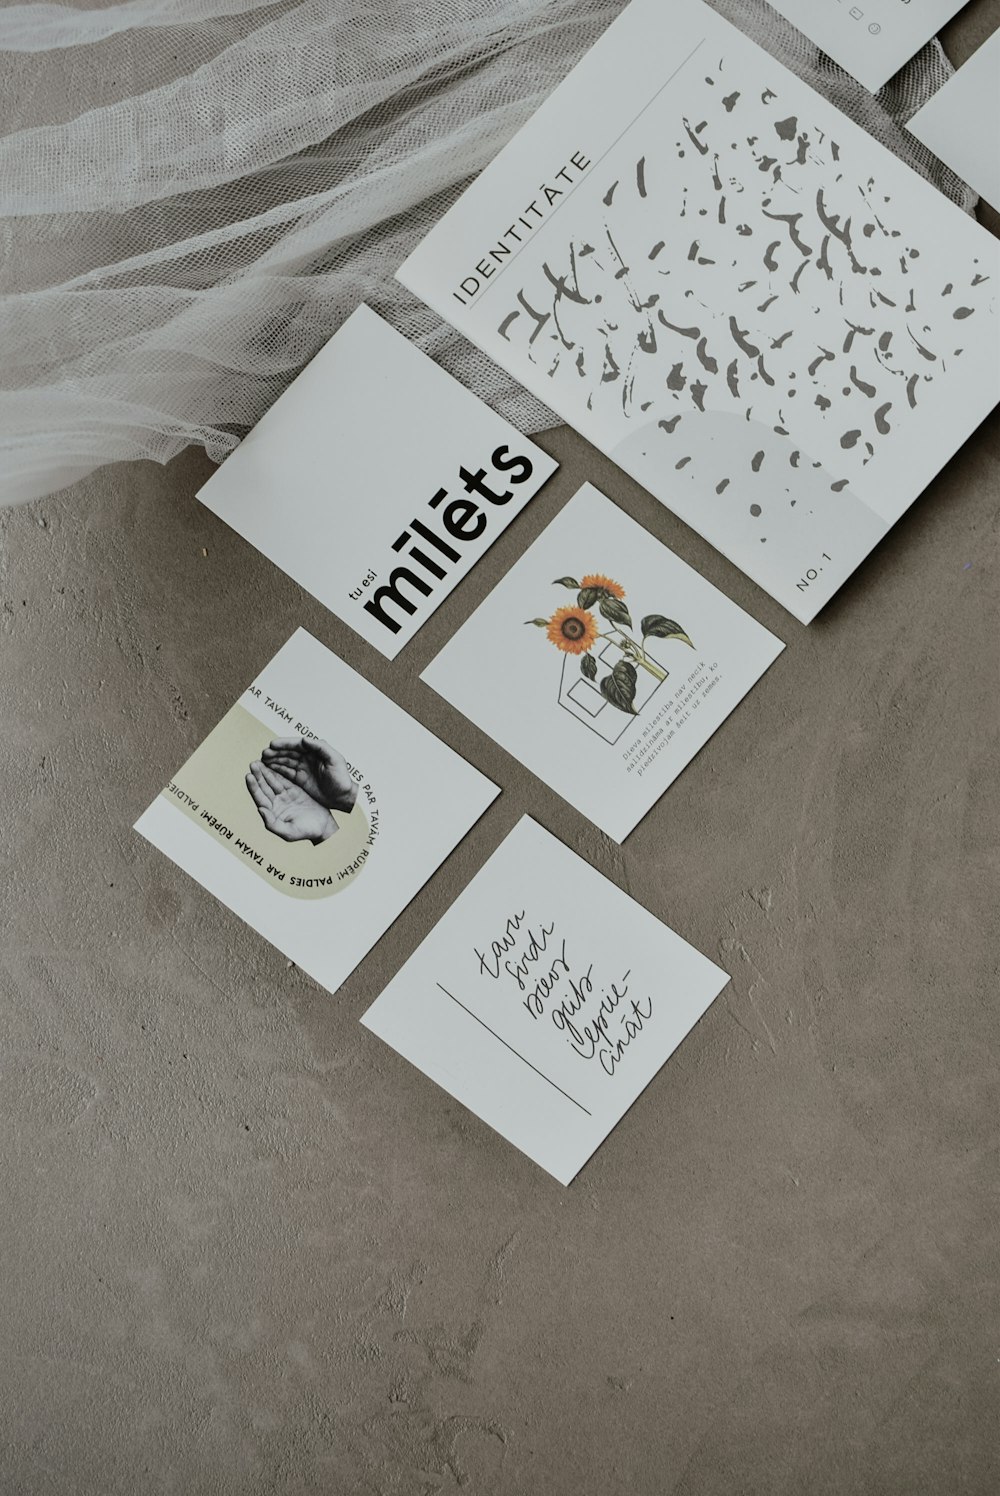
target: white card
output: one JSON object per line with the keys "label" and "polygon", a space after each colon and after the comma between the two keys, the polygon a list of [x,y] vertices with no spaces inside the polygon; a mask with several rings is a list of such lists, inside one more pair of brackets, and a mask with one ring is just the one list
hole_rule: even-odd
{"label": "white card", "polygon": [[558,467],[557,463],[364,305],[351,316],[200,491],[200,500],[390,659],[399,651]]}
{"label": "white card", "polygon": [[830,57],[872,92],[876,92],[965,5],[966,0],[769,0],[773,7],[795,25]]}
{"label": "white card", "polygon": [[909,131],[995,207],[1000,208],[1000,33],[999,29],[914,116],[907,127]]}
{"label": "white card", "polygon": [[728,982],[728,976],[528,817],[523,818],[361,1020],[367,1027],[562,1183],[567,1185],[618,1122]]}
{"label": "white card", "polygon": [[1000,398],[1000,243],[873,139],[698,0],[633,0],[604,36],[408,259],[398,277],[806,623],[817,613]]}
{"label": "white card", "polygon": [[300,628],[272,660],[137,822],[134,828],[332,993],[337,989],[500,792],[498,788]]}
{"label": "white card", "polygon": [[424,680],[617,842],[621,843],[782,651],[785,646],[590,485],[583,486],[422,674]]}

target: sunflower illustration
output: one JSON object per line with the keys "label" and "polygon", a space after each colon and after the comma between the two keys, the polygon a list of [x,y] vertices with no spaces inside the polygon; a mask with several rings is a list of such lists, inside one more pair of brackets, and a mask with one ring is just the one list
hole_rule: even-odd
{"label": "sunflower illustration", "polygon": [[[579,657],[581,676],[595,687],[610,705],[633,716],[639,715],[635,706],[640,670],[661,685],[670,674],[651,652],[651,641],[672,641],[696,647],[681,623],[660,613],[647,613],[635,626],[626,599],[625,587],[604,574],[593,573],[578,579],[571,575],[560,576],[551,583],[576,593],[576,605],[560,608],[549,618],[535,617],[525,623],[545,631],[548,640],[563,653]],[[593,652],[598,638],[608,641],[600,655]],[[609,671],[601,675],[599,660]],[[615,661],[614,649],[622,656]],[[563,662],[563,674],[568,666]]]}
{"label": "sunflower illustration", "polygon": [[625,590],[619,583],[601,574],[589,574],[582,577],[580,583],[580,589],[583,590],[591,588],[598,589],[620,600],[624,599],[626,595]]}
{"label": "sunflower illustration", "polygon": [[577,606],[560,608],[553,615],[547,624],[547,638],[561,651],[575,655],[581,655],[591,650],[598,637],[598,628],[596,620],[590,612]]}

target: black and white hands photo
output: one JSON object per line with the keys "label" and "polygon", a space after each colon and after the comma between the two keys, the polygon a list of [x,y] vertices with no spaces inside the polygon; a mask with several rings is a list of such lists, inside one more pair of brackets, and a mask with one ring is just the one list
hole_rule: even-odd
{"label": "black and white hands photo", "polygon": [[246,776],[246,785],[267,830],[287,842],[307,840],[317,846],[326,840],[338,830],[332,811],[349,814],[356,802],[357,788],[343,755],[325,741],[300,737],[281,737],[274,740],[250,766]]}

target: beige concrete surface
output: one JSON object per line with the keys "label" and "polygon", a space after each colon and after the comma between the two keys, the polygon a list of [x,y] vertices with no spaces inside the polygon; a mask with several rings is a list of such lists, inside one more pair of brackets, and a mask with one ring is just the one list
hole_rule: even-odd
{"label": "beige concrete surface", "polygon": [[[1,885],[0,1493],[4,1496],[619,1496],[992,1496],[1000,1487],[1000,1201],[997,1128],[1000,824],[1000,416],[980,431],[814,625],[805,630],[639,488],[564,429],[542,438],[564,469],[394,663],[386,662],[193,500],[210,464],[192,452],[166,467],[119,465],[54,498],[0,517]],[[359,1016],[522,812],[532,814],[733,974],[730,986],[569,1190],[563,1190],[359,1026]],[[500,783],[504,794],[337,996],[326,994],[129,830],[136,816],[296,625],[303,624]],[[786,654],[620,850],[421,684],[418,672],[586,477],[788,642]],[[955,33],[955,55],[1000,5],[988,0]]]}

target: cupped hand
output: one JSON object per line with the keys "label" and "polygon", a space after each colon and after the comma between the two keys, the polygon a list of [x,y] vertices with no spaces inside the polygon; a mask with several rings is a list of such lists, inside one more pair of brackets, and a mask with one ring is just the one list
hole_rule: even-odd
{"label": "cupped hand", "polygon": [[270,769],[259,761],[254,761],[246,776],[246,784],[267,830],[288,842],[308,840],[315,845],[325,840],[338,829],[328,810],[309,794],[306,789]]}
{"label": "cupped hand", "polygon": [[351,775],[343,755],[323,740],[300,737],[276,738],[263,752],[262,759],[267,767],[303,789],[317,802],[328,809],[349,813],[355,804],[358,788]]}

